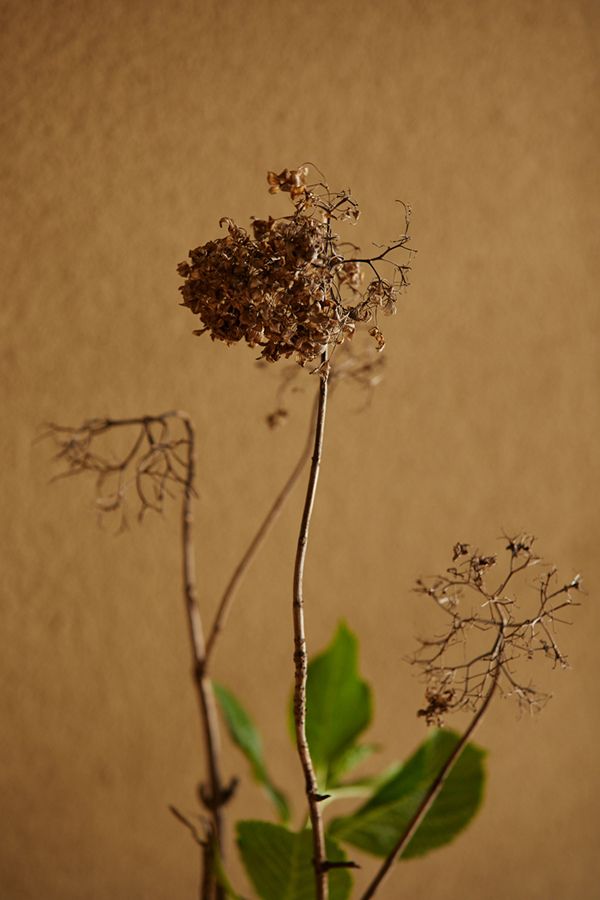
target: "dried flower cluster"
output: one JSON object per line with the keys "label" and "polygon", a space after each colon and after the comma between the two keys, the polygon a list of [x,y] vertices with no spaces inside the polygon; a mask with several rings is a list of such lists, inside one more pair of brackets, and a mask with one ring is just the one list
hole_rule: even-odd
{"label": "dried flower cluster", "polygon": [[[497,555],[482,555],[463,543],[455,544],[452,564],[443,575],[417,582],[416,590],[433,599],[446,618],[446,627],[438,637],[420,640],[420,648],[410,661],[420,668],[426,681],[426,706],[417,713],[430,724],[442,725],[446,713],[463,709],[477,712],[491,688],[497,687],[506,696],[514,696],[521,705],[531,710],[540,709],[550,696],[540,692],[529,682],[525,683],[518,671],[518,663],[541,655],[551,660],[554,666],[567,668],[567,660],[557,644],[555,633],[557,624],[569,624],[564,617],[576,603],[571,594],[581,589],[580,577],[576,576],[567,583],[559,583],[555,567],[545,566],[532,550],[534,539],[527,534],[507,539],[505,565],[501,574],[493,577],[499,566]],[[540,566],[540,573],[534,584],[517,584],[515,576],[534,566]]]}
{"label": "dried flower cluster", "polygon": [[[244,340],[252,347],[261,347],[260,356],[269,362],[292,356],[301,364],[313,361],[354,335],[357,324],[365,322],[378,350],[384,349],[384,338],[378,324],[378,313],[394,314],[400,290],[407,285],[408,265],[402,265],[391,257],[392,252],[405,249],[408,242],[408,211],[406,207],[404,234],[374,257],[362,259],[344,256],[345,245],[332,228],[335,221],[357,221],[360,210],[348,191],[332,193],[325,183],[307,184],[308,166],[279,173],[268,172],[269,193],[288,192],[293,205],[293,214],[281,218],[253,219],[250,233],[225,217],[219,223],[227,228],[227,235],[190,251],[188,260],[179,264],[178,272],[185,282],[180,288],[184,305],[200,318],[202,325],[194,334],[209,333],[212,339],[232,344]],[[388,277],[382,277],[378,269],[383,262],[390,266]],[[365,268],[371,271],[372,279],[363,286]]]}

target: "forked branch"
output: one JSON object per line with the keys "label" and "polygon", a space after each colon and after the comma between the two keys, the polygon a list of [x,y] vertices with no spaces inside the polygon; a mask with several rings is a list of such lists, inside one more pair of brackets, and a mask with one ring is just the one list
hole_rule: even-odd
{"label": "forked branch", "polygon": [[[515,697],[519,705],[532,711],[540,709],[550,698],[519,674],[519,661],[530,661],[539,656],[550,660],[554,667],[567,668],[568,662],[557,641],[556,628],[565,623],[564,615],[577,604],[572,595],[581,588],[578,575],[567,583],[558,583],[556,567],[545,565],[533,549],[534,537],[523,534],[506,539],[504,566],[497,554],[485,555],[463,543],[455,544],[452,564],[442,575],[417,582],[416,591],[431,598],[443,614],[446,626],[436,636],[423,639],[411,662],[418,667],[427,683],[426,696],[427,706],[418,712],[431,724],[440,724],[447,713],[460,710],[478,711],[492,670],[497,671],[499,691],[504,695]],[[526,583],[527,571],[537,566],[539,574],[534,583]],[[503,637],[501,652],[494,652],[496,636],[501,630]],[[494,575],[501,565],[500,575]]]}
{"label": "forked branch", "polygon": [[[555,626],[566,622],[562,617],[567,609],[576,605],[571,592],[580,590],[580,579],[577,575],[567,583],[556,585],[556,568],[545,566],[535,585],[521,585],[521,591],[517,589],[519,575],[543,562],[533,551],[534,537],[523,534],[506,540],[507,565],[503,574],[494,580],[493,574],[498,561],[497,555],[483,555],[462,542],[454,546],[452,564],[443,575],[417,582],[416,591],[433,599],[446,618],[446,628],[436,637],[421,640],[421,645],[411,662],[421,669],[427,684],[425,693],[427,705],[417,713],[430,724],[442,725],[445,716],[451,711],[468,710],[472,712],[471,721],[426,792],[412,817],[361,898],[367,900],[373,896],[407,847],[441,791],[447,778],[486,712],[497,691],[516,698],[519,704],[533,710],[539,709],[550,695],[540,693],[531,683],[525,683],[516,673],[515,664],[520,657],[529,660],[539,653],[564,669],[568,662],[556,642]],[[467,598],[478,604],[465,609]]]}
{"label": "forked branch", "polygon": [[[180,488],[182,495],[181,525],[182,543],[182,578],[186,617],[193,664],[193,677],[198,700],[207,760],[207,784],[200,787],[200,796],[210,816],[207,839],[202,850],[203,870],[201,897],[206,900],[223,898],[223,891],[217,883],[213,855],[215,850],[222,856],[223,806],[231,796],[234,784],[224,787],[220,770],[220,741],[215,699],[210,679],[207,674],[205,638],[197,593],[193,531],[192,501],[195,495],[195,434],[191,418],[183,411],[170,411],[160,415],[120,419],[91,419],[76,428],[50,424],[46,433],[57,445],[56,459],[65,465],[57,477],[66,477],[91,471],[96,477],[96,504],[100,514],[120,510],[122,524],[126,523],[126,506],[129,488],[133,488],[138,504],[138,518],[150,509],[161,512],[171,487]],[[110,447],[102,454],[97,446],[110,431],[133,427],[134,437],[120,456],[115,456]],[[183,426],[183,435],[173,436],[172,428],[174,421]]]}

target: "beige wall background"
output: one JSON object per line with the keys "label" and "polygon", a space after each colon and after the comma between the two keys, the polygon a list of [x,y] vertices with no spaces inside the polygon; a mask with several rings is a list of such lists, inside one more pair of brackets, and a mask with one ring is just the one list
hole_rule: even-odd
{"label": "beige wall background", "polygon": [[[166,809],[171,802],[192,816],[203,763],[180,595],[176,510],[117,537],[112,526],[97,528],[90,483],[51,483],[50,447],[31,443],[41,422],[187,408],[201,435],[197,537],[202,605],[208,619],[230,572],[296,458],[315,386],[307,375],[299,381],[286,428],[270,433],[263,417],[274,408],[280,368],[258,369],[252,352],[192,337],[193,316],[178,307],[176,264],[190,248],[216,235],[222,214],[243,223],[283,207],[266,193],[265,171],[314,160],[336,186],[351,186],[363,209],[362,242],[384,241],[399,232],[397,197],[412,203],[415,262],[411,289],[387,330],[386,378],[366,410],[360,395],[340,390],[332,409],[307,575],[308,635],[313,652],[324,647],[342,616],[362,637],[362,669],[378,691],[371,739],[382,744],[381,766],[409,754],[426,733],[416,714],[423,690],[403,661],[431,620],[410,589],[416,576],[441,570],[456,539],[493,551],[503,530],[531,530],[542,553],[570,577],[581,570],[590,592],[563,640],[574,669],[566,674],[545,671],[542,684],[556,695],[541,717],[521,719],[510,701],[496,703],[477,738],[489,751],[489,785],[483,811],[459,841],[420,862],[403,864],[382,897],[439,900],[593,898],[598,892],[598,583],[598,278],[598,5],[593,2],[422,0],[418,2],[184,2],[30,0],[2,3],[2,340],[3,429],[2,612],[0,775],[3,819],[0,895],[7,900],[164,900],[196,896],[197,862],[194,845]],[[215,676],[238,693],[262,728],[274,776],[300,802],[299,768],[287,735],[285,712],[291,680],[290,577],[302,491],[297,491],[248,578],[215,661]],[[239,817],[270,816],[268,803],[250,782],[240,755],[226,747],[224,771],[244,776],[232,813]]]}

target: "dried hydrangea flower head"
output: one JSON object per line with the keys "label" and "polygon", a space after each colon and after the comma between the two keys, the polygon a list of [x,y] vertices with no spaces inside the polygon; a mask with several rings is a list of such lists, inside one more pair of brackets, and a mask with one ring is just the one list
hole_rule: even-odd
{"label": "dried hydrangea flower head", "polygon": [[[361,259],[343,255],[346,247],[355,252],[356,248],[343,242],[333,230],[335,222],[358,220],[359,210],[349,191],[332,192],[324,182],[308,184],[309,167],[305,165],[295,169],[285,169],[280,173],[268,172],[269,193],[289,193],[293,208],[292,214],[280,218],[254,219],[248,232],[226,217],[219,224],[227,229],[227,235],[190,251],[188,259],[178,265],[178,272],[185,282],[180,286],[183,302],[200,320],[203,326],[195,334],[209,333],[212,339],[231,344],[244,340],[251,347],[260,347],[260,356],[269,362],[292,356],[302,365],[313,361],[354,335],[357,325],[366,324],[378,350],[383,349],[384,339],[378,323],[378,314],[395,314],[399,291],[407,285],[409,266],[401,264],[391,256],[396,251],[407,249],[409,210],[405,207],[404,233],[374,257]],[[385,263],[389,267],[385,277],[379,272]],[[370,272],[371,278],[365,287],[364,272]]]}
{"label": "dried hydrangea flower head", "polygon": [[[478,711],[485,702],[486,695],[497,686],[499,693],[516,698],[521,707],[534,711],[542,707],[551,695],[541,692],[519,674],[520,664],[538,657],[549,659],[554,667],[568,668],[567,659],[557,643],[556,628],[570,621],[568,615],[579,604],[572,596],[582,588],[579,574],[566,582],[558,580],[556,568],[543,563],[533,550],[534,539],[532,535],[522,534],[506,538],[504,560],[497,554],[484,556],[464,542],[454,545],[451,565],[443,574],[417,582],[416,590],[434,601],[445,619],[445,627],[432,638],[423,639],[411,662],[419,668],[427,683],[425,695],[426,706],[417,712],[429,724],[442,725],[446,713],[462,710]],[[538,566],[538,579],[532,584],[518,579],[534,566]]]}

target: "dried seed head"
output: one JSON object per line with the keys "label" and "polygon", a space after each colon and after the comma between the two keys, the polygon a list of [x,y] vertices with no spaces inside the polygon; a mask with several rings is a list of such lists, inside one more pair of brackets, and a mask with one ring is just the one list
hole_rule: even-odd
{"label": "dried seed head", "polygon": [[[408,234],[371,259],[362,260],[344,257],[340,238],[332,232],[332,221],[358,218],[358,207],[349,192],[332,193],[325,185],[307,186],[308,165],[285,170],[277,174],[269,171],[267,179],[271,193],[288,192],[294,206],[293,214],[284,218],[253,219],[250,234],[227,217],[220,219],[220,225],[227,228],[227,235],[191,250],[188,259],[178,265],[177,270],[184,281],[180,288],[184,305],[199,317],[202,325],[195,334],[209,333],[212,339],[231,344],[244,340],[250,347],[260,347],[260,356],[269,362],[292,356],[301,364],[314,361],[327,349],[331,350],[353,335],[357,323],[375,321],[370,330],[379,351],[385,341],[377,325],[377,313],[393,314],[400,289],[408,284],[406,276],[409,268],[387,257],[394,251],[404,248],[408,241]],[[391,282],[379,276],[377,266],[382,260],[393,266],[394,278]],[[362,292],[363,271],[361,262],[367,264],[374,277]]]}
{"label": "dried seed head", "polygon": [[[558,581],[555,566],[545,566],[533,550],[534,539],[530,534],[505,537],[505,554],[482,555],[467,543],[459,542],[453,547],[452,564],[442,575],[417,580],[416,591],[435,601],[446,627],[433,636],[421,639],[419,648],[411,660],[420,670],[427,683],[425,694],[426,705],[416,713],[430,724],[441,725],[446,714],[460,710],[476,711],[482,708],[492,689],[516,698],[520,706],[534,711],[541,708],[549,698],[548,694],[538,691],[519,671],[519,663],[537,657],[549,659],[554,667],[565,668],[569,665],[557,641],[556,630],[569,621],[569,614],[577,604],[571,594],[580,589],[580,577],[576,576],[566,583]],[[535,584],[530,584],[524,575],[538,565],[542,569]]]}
{"label": "dried seed head", "polygon": [[425,691],[426,707],[418,710],[417,716],[425,718],[427,725],[434,725],[438,727],[443,727],[444,723],[444,717],[452,707],[455,694],[454,688],[447,688],[440,686],[428,686]]}

